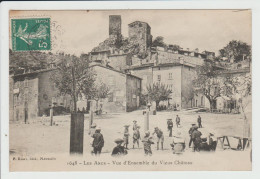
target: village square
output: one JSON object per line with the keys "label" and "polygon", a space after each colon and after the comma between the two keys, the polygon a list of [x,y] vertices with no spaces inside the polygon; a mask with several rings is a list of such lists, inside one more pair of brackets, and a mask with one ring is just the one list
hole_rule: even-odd
{"label": "village square", "polygon": [[[229,158],[236,158],[240,156],[245,162],[250,163],[251,157],[251,102],[251,45],[236,39],[232,39],[219,50],[219,54],[205,50],[183,48],[178,45],[165,43],[162,36],[153,37],[152,28],[148,22],[136,20],[123,27],[121,15],[110,15],[105,17],[108,21],[108,32],[107,39],[100,43],[89,52],[78,56],[71,54],[34,51],[17,52],[10,49],[10,72],[9,81],[10,91],[9,95],[10,157],[17,155],[56,154],[73,154],[90,155],[94,157],[111,156],[158,156],[162,155],[173,156],[190,156],[202,153]],[[24,37],[19,33],[26,32],[28,26],[23,27],[22,21],[18,23],[22,24],[14,35],[18,43]],[[47,25],[41,25],[36,33],[46,32],[48,19],[44,19]],[[122,35],[121,28],[128,28],[128,38]]]}

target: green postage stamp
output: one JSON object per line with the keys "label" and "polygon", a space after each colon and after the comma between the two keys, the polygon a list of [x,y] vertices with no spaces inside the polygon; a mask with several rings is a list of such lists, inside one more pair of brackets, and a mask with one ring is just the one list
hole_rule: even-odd
{"label": "green postage stamp", "polygon": [[43,50],[50,50],[51,48],[50,24],[50,18],[30,18],[26,19],[12,19],[11,23],[12,41],[12,49],[15,51],[22,51]]}

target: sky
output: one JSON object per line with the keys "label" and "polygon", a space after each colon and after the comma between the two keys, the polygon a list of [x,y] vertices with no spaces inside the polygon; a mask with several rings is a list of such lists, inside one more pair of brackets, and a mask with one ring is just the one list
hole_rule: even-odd
{"label": "sky", "polygon": [[218,50],[224,47],[230,40],[240,40],[251,45],[252,41],[252,33],[251,10],[125,10],[89,11],[10,11],[10,18],[29,17],[50,17],[52,24],[51,28],[52,48],[52,52],[61,52],[79,55],[82,53],[88,53],[95,47],[109,36],[108,32],[109,28],[109,15],[121,15],[122,26],[121,27],[123,36],[128,38],[128,24],[135,21],[140,21],[147,22],[151,27],[151,34],[153,35],[153,39],[158,36],[163,36],[166,44],[175,44],[180,45],[184,49],[188,48],[191,50],[198,48],[200,52],[206,50],[218,53]]}

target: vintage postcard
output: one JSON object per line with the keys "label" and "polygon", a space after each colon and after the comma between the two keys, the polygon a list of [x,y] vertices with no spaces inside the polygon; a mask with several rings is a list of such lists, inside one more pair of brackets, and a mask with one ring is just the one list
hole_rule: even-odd
{"label": "vintage postcard", "polygon": [[252,80],[251,76],[252,62],[252,14],[251,9],[205,10],[91,10],[46,10],[42,11],[10,10],[9,16],[9,172],[42,171],[53,172],[58,171],[252,171]]}

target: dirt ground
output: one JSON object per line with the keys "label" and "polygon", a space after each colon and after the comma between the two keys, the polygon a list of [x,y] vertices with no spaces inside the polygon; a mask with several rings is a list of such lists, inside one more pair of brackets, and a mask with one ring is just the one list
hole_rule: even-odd
{"label": "dirt ground", "polygon": [[[10,123],[10,157],[17,155],[31,155],[62,154],[69,155],[70,133],[70,116],[55,116],[54,119],[55,125],[50,127],[50,122],[48,117],[43,118],[39,118],[29,124],[15,123]],[[203,133],[203,137],[207,137],[210,132],[215,134],[215,136],[242,136],[243,132],[243,119],[241,115],[237,114],[227,114],[197,113],[193,111],[184,111],[182,112],[157,112],[157,115],[150,115],[149,122],[149,129],[152,134],[154,127],[158,127],[163,131],[165,140],[164,143],[164,150],[157,150],[155,145],[152,146],[153,156],[173,156],[170,144],[171,144],[173,140],[169,135],[167,128],[167,119],[172,118],[174,123],[173,134],[180,131],[185,138],[186,144],[188,147],[189,137],[188,131],[192,123],[196,123],[198,115],[200,115],[202,119],[202,124],[203,128],[198,129]],[[142,111],[135,111],[130,113],[109,114],[94,116],[94,123],[96,123],[98,127],[101,127],[101,132],[104,136],[105,144],[102,150],[101,156],[110,156],[113,148],[115,145],[114,140],[117,138],[123,138],[124,125],[130,125],[130,135],[128,157],[135,156],[143,156],[143,145],[141,141],[139,149],[132,149],[132,137],[133,132],[132,128],[133,120],[137,120],[137,124],[141,126],[140,132],[142,138],[144,134],[144,115],[142,115]],[[232,157],[232,159],[245,158],[242,160],[251,164],[250,161],[249,153],[245,151],[237,151],[229,149],[219,151],[217,157],[215,153],[205,154],[207,161],[214,159],[216,161],[224,158],[228,160],[228,157]],[[89,156],[91,152],[90,137],[88,134],[89,130],[89,116],[85,114],[84,135],[84,156]],[[183,155],[190,158],[200,155],[192,152],[191,148],[186,147],[186,149]],[[176,129],[175,120],[177,113],[181,119],[181,127]],[[230,138],[231,147],[236,149],[238,141],[235,139]],[[154,138],[156,140],[155,135]]]}

